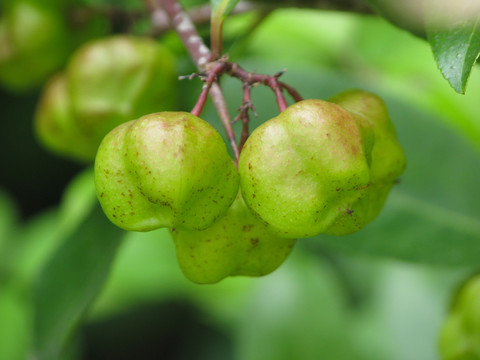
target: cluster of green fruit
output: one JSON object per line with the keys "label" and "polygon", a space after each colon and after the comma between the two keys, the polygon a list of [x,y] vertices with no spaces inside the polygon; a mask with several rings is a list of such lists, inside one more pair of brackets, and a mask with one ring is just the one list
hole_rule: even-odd
{"label": "cluster of green fruit", "polygon": [[147,38],[119,35],[89,42],[79,48],[71,57],[64,72],[51,78],[45,87],[35,115],[35,128],[39,139],[46,147],[60,155],[83,161],[93,161],[99,145],[104,136],[115,127],[127,121],[147,113],[166,109],[171,106],[175,96],[175,78],[174,59],[170,51],[155,41]]}
{"label": "cluster of green fruit", "polygon": [[448,318],[442,330],[440,341],[440,350],[443,360],[480,360],[480,275],[477,275],[467,281],[457,294]]}
{"label": "cluster of green fruit", "polygon": [[309,237],[322,233],[343,235],[358,231],[377,216],[392,186],[405,167],[405,158],[383,102],[373,94],[355,90],[343,93],[327,101],[307,100],[296,103],[255,130],[248,139],[241,153],[237,169],[228,154],[221,136],[206,122],[190,113],[180,112],[158,112],[172,107],[176,93],[174,59],[171,53],[154,40],[131,36],[115,36],[85,43],[67,60],[70,52],[78,43],[65,16],[65,3],[61,0],[8,0],[3,5],[0,23],[0,84],[15,90],[25,90],[37,86],[67,62],[64,72],[56,75],[46,84],[35,115],[35,128],[39,139],[46,147],[60,155],[87,162],[96,158],[95,166],[97,193],[104,211],[112,222],[126,230],[147,231],[163,227],[169,228],[175,241],[179,263],[186,276],[197,283],[213,283],[231,275],[259,276],[272,272],[284,261],[293,247],[296,238]]}
{"label": "cluster of green fruit", "polygon": [[238,171],[228,154],[221,136],[206,122],[190,113],[180,112],[153,113],[120,125],[105,137],[98,150],[95,163],[95,178],[98,197],[105,213],[114,224],[127,230],[144,231],[165,227],[170,229],[175,242],[179,264],[187,277],[198,283],[213,283],[231,275],[259,276],[272,272],[286,259],[297,238],[313,236],[322,233],[342,235],[358,231],[377,216],[392,186],[405,167],[405,158],[383,101],[371,93],[352,89],[327,101],[309,100],[298,102],[256,129],[248,139],[240,155]]}

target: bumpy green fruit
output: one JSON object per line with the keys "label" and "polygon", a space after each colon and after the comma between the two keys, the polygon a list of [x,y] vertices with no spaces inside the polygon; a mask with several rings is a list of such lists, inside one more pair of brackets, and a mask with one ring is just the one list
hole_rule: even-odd
{"label": "bumpy green fruit", "polygon": [[440,351],[443,360],[480,360],[480,275],[477,275],[468,281],[462,288],[458,294],[454,302],[448,318],[443,327],[440,337]]}
{"label": "bumpy green fruit", "polygon": [[207,229],[202,231],[189,230],[177,228],[172,231],[172,235],[175,242],[179,265],[186,276],[192,281],[198,283],[215,283],[228,276],[242,275],[247,276],[262,276],[270,273],[280,266],[289,254],[296,240],[281,238],[270,231],[268,227],[256,219],[245,205],[240,193],[226,214],[213,225]]}
{"label": "bumpy green fruit", "polygon": [[363,142],[358,124],[348,112],[336,104],[319,100],[304,100],[289,107],[278,116],[268,121],[256,129],[247,140],[240,157],[239,168],[242,192],[246,203],[260,218],[282,236],[294,238],[312,236],[325,231],[344,213],[349,213],[351,205],[367,194],[366,190],[370,181],[369,166],[367,162],[367,150],[369,146]]}
{"label": "bumpy green fruit", "polygon": [[127,36],[116,36],[88,43],[75,54],[70,62],[65,75],[57,76],[51,81],[45,87],[36,112],[35,123],[38,138],[48,148],[60,155],[78,160],[89,161],[94,159],[98,146],[105,135],[117,125],[143,115],[171,107],[176,93],[174,63],[173,57],[168,50],[152,40]]}
{"label": "bumpy green fruit", "polygon": [[37,107],[34,124],[37,136],[44,146],[56,153],[62,156],[66,156],[81,161],[88,161],[94,158],[98,147],[99,143],[84,133],[83,129],[79,127],[72,111],[65,76],[61,75],[55,75],[47,84]]}
{"label": "bumpy green fruit", "polygon": [[148,38],[120,35],[87,43],[76,52],[69,61],[66,73],[73,111],[80,126],[100,141],[106,133],[123,122],[138,118],[143,115],[168,109],[172,105],[175,94],[176,81],[173,57],[169,51],[153,40]]}
{"label": "bumpy green fruit", "polygon": [[242,192],[246,203],[255,214],[281,236],[294,238],[313,236],[320,233],[342,235],[358,231],[378,214],[395,179],[405,168],[405,160],[383,102],[372,94],[359,91],[353,91],[338,96],[334,101],[339,104],[320,100],[305,100],[292,105],[275,118],[268,121],[255,130],[247,141],[240,157],[239,168]]}
{"label": "bumpy green fruit", "polygon": [[95,180],[98,198],[105,213],[112,222],[123,229],[137,231],[147,231],[162,227],[174,228],[181,227],[189,229],[205,229],[226,212],[236,196],[238,189],[238,174],[219,133],[205,121],[189,113],[181,112],[163,112],[144,116],[139,119],[125,123],[116,128],[106,136],[99,147],[95,162]]}
{"label": "bumpy green fruit", "polygon": [[27,90],[38,86],[54,71],[63,65],[70,49],[69,40],[69,30],[62,14],[53,7],[43,5],[37,1],[18,0],[13,2],[5,9],[0,22],[0,83],[11,90],[18,91]]}
{"label": "bumpy green fruit", "polygon": [[343,107],[355,118],[363,131],[363,139],[368,131],[373,137],[372,146],[369,160],[370,168],[370,183],[368,187],[366,196],[352,206],[353,214],[344,214],[325,232],[333,234],[340,235],[347,233],[346,229],[359,230],[365,225],[374,220],[381,210],[392,187],[405,169],[406,161],[403,149],[398,141],[395,128],[389,116],[385,103],[376,95],[369,92],[358,90],[347,90],[328,100]]}

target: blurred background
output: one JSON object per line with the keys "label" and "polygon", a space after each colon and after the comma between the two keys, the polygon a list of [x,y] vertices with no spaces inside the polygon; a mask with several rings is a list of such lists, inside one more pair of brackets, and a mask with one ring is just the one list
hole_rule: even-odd
{"label": "blurred background", "polygon": [[[439,333],[456,290],[463,281],[478,270],[480,247],[480,104],[480,72],[474,68],[465,96],[454,92],[438,71],[428,43],[376,16],[311,9],[279,9],[264,16],[257,11],[231,16],[225,24],[225,51],[247,70],[271,74],[286,68],[282,80],[295,87],[306,98],[325,99],[345,89],[360,88],[374,92],[385,100],[407,156],[408,168],[392,192],[379,218],[360,232],[344,237],[322,236],[300,240],[285,263],[273,273],[262,278],[228,278],[215,285],[195,285],[185,278],[179,269],[172,240],[166,230],[125,234],[102,291],[83,315],[77,331],[56,335],[68,341],[61,359],[190,359],[289,360],[298,359],[439,360],[438,345]],[[43,267],[81,223],[96,201],[91,166],[60,158],[40,145],[34,132],[33,120],[45,79],[24,90],[0,82],[0,232],[0,360],[32,359],[38,331],[35,327],[35,288]],[[119,11],[100,1],[85,0],[80,7],[98,9],[88,32],[77,43],[121,32],[148,33],[148,23],[140,21],[134,26],[121,14],[143,12],[143,5],[125,1],[117,4]],[[258,115],[251,123],[254,128],[278,113],[272,92],[260,87],[253,89],[252,96]],[[170,109],[190,111],[202,87],[199,79],[178,81],[178,94]],[[176,55],[177,75],[187,75],[195,71],[175,34],[164,31],[158,39]],[[225,77],[222,82],[232,118],[241,104],[241,82]],[[224,134],[210,101],[201,116]],[[66,50],[65,58],[50,73],[61,70],[74,49]],[[53,292],[45,296],[55,298],[58,294]]]}

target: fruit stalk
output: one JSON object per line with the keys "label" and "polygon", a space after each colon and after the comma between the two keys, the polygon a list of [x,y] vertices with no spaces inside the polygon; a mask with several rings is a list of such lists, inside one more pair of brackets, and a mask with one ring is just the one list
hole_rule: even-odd
{"label": "fruit stalk", "polygon": [[243,96],[242,105],[239,110],[241,111],[238,116],[234,120],[234,121],[242,120],[242,130],[241,137],[239,145],[240,153],[249,135],[249,113],[248,115],[249,110],[253,111],[256,115],[254,107],[251,100],[251,85],[244,81],[243,88]]}
{"label": "fruit stalk", "polygon": [[279,82],[279,85],[288,92],[291,97],[296,101],[294,102],[298,102],[303,100],[303,97],[291,86],[283,82]]}
{"label": "fruit stalk", "polygon": [[191,112],[193,114],[200,117],[202,111],[208,96],[210,90],[213,84],[218,80],[218,76],[222,73],[225,65],[224,62],[217,62],[212,70],[208,72],[208,74],[206,77],[205,83],[202,89],[202,91],[198,98],[197,102]]}

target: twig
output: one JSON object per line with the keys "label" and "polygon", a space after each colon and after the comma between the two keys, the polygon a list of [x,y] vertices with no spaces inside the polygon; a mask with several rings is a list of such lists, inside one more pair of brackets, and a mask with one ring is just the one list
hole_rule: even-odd
{"label": "twig", "polygon": [[238,116],[234,120],[234,121],[242,120],[242,131],[239,146],[240,153],[245,143],[249,136],[249,120],[250,122],[249,113],[250,109],[256,117],[257,115],[255,109],[251,100],[251,85],[246,82],[243,85],[243,97],[242,104],[239,110],[240,112]]}
{"label": "twig", "polygon": [[224,62],[217,62],[212,70],[208,71],[208,75],[204,78],[204,85],[201,93],[198,98],[197,102],[191,112],[193,115],[200,116],[205,104],[210,90],[214,82],[218,81],[218,75],[222,73],[224,66]]}
{"label": "twig", "polygon": [[227,63],[227,70],[230,75],[238,78],[244,82],[253,85],[260,83],[270,87],[274,91],[277,103],[280,111],[287,109],[287,104],[282,92],[282,87],[277,79],[285,72],[283,71],[278,73],[272,76],[270,75],[252,73],[248,72],[235,63]]}
{"label": "twig", "polygon": [[283,82],[279,82],[279,85],[288,92],[293,99],[297,102],[298,102],[303,100],[303,97],[291,86]]}

